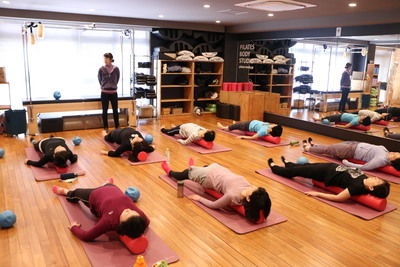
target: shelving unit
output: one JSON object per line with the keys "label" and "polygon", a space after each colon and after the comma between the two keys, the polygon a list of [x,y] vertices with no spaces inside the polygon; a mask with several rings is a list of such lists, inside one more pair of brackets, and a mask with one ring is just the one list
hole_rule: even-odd
{"label": "shelving unit", "polygon": [[[293,82],[293,74],[294,64],[270,64],[254,63],[256,64],[251,64],[253,67],[253,69],[248,71],[249,79],[254,83],[254,89],[265,92],[270,93],[267,97],[266,102],[269,103],[266,107],[268,109],[267,111],[283,115],[289,115],[291,107],[292,98]],[[273,73],[274,68],[276,70],[280,69],[284,69],[288,71],[288,73]]]}
{"label": "shelving unit", "polygon": [[368,64],[367,69],[367,78],[368,76],[370,80],[371,78],[370,88],[367,88],[368,92],[370,95],[370,107],[376,107],[379,102],[380,87],[378,78],[380,65],[378,64]]}
{"label": "shelving unit", "polygon": [[[222,88],[223,74],[223,62],[199,61],[187,61],[165,60],[158,60],[157,85],[157,89],[158,113],[162,117],[166,116],[187,115],[192,113],[195,106],[200,106],[204,108],[208,103],[212,102],[219,101],[219,98],[211,98],[200,96],[196,97],[196,90],[202,88],[206,88],[219,94]],[[165,63],[169,66],[176,65],[189,68],[191,71],[187,73],[181,72],[163,72],[163,66]],[[162,108],[174,108],[182,108],[182,113],[178,114],[171,114],[167,115],[162,113]],[[219,83],[201,86],[196,83],[200,79],[205,80],[212,80],[217,79]],[[203,66],[212,71],[209,72],[200,72]]]}

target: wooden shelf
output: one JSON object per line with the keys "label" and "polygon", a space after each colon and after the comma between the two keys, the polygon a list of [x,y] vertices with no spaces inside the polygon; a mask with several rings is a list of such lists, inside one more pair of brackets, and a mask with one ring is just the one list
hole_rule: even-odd
{"label": "wooden shelf", "polygon": [[270,74],[273,76],[293,76],[293,74]]}
{"label": "wooden shelf", "polygon": [[195,99],[195,101],[219,101],[219,98],[197,98],[199,99]]}
{"label": "wooden shelf", "polygon": [[292,86],[292,84],[271,84],[271,86]]}
{"label": "wooden shelf", "polygon": [[191,75],[194,73],[187,73],[181,72],[177,72],[175,73],[160,73],[163,75]]}
{"label": "wooden shelf", "polygon": [[9,105],[0,105],[0,107],[1,111],[3,109],[11,109],[11,106]]}
{"label": "wooden shelf", "polygon": [[222,73],[193,73],[196,75],[222,75]]}
{"label": "wooden shelf", "polygon": [[[207,87],[220,87],[223,85],[207,85]],[[202,86],[196,85],[192,86],[195,87],[200,87]]]}
{"label": "wooden shelf", "polygon": [[162,117],[175,116],[180,116],[189,115],[192,113],[186,112],[182,112],[184,113],[177,114],[173,114],[161,115]]}
{"label": "wooden shelf", "polygon": [[193,101],[190,99],[161,99],[160,101],[164,103],[165,101],[165,103],[168,102],[182,102]]}
{"label": "wooden shelf", "polygon": [[291,98],[293,96],[280,96],[280,98]]}
{"label": "wooden shelf", "polygon": [[267,76],[272,74],[258,73],[249,73],[249,75],[256,76]]}
{"label": "wooden shelf", "polygon": [[160,87],[166,88],[181,87],[192,87],[192,85],[161,85]]}

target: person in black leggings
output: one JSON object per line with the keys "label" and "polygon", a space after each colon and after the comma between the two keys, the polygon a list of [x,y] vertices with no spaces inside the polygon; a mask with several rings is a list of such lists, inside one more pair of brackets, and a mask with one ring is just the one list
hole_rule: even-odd
{"label": "person in black leggings", "polygon": [[104,59],[105,65],[100,68],[98,72],[98,78],[101,89],[102,114],[104,130],[108,131],[108,115],[107,117],[108,105],[110,101],[112,106],[113,112],[113,117],[115,125],[115,128],[119,128],[118,107],[118,97],[117,90],[118,86],[117,85],[119,81],[120,76],[120,72],[118,67],[113,65],[112,62],[114,62],[113,55],[110,53],[104,53]]}
{"label": "person in black leggings", "polygon": [[284,157],[282,157],[285,167],[278,166],[274,163],[272,157],[267,161],[273,173],[288,178],[299,176],[312,179],[317,181],[324,182],[325,186],[337,186],[343,188],[343,191],[336,195],[310,191],[312,192],[306,192],[307,195],[319,197],[329,200],[336,201],[343,201],[353,196],[365,194],[370,194],[380,198],[386,198],[390,191],[390,185],[388,182],[376,177],[368,177],[359,169],[333,163],[316,163],[296,164],[291,162],[287,162]]}
{"label": "person in black leggings", "polygon": [[144,152],[149,153],[153,152],[155,150],[154,146],[148,144],[140,132],[132,128],[128,127],[124,128],[115,129],[107,134],[104,130],[103,132],[104,140],[110,143],[116,143],[120,145],[115,151],[107,151],[103,150],[100,152],[102,155],[106,155],[112,157],[118,157],[122,154],[127,151],[132,151],[128,158],[131,162],[139,162],[138,156],[140,152]]}
{"label": "person in black leggings", "polygon": [[374,111],[381,114],[386,113],[387,113],[392,116],[390,117],[395,117],[394,121],[396,122],[400,122],[400,108],[398,107],[388,107],[386,108],[377,109]]}

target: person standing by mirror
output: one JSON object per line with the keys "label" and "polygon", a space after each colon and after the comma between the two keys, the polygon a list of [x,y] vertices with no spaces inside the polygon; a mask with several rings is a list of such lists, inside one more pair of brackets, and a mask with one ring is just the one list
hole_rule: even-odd
{"label": "person standing by mirror", "polygon": [[98,78],[101,88],[102,115],[104,129],[108,132],[108,118],[107,114],[109,102],[111,102],[113,113],[113,117],[115,125],[115,128],[119,128],[118,105],[117,85],[119,81],[120,76],[120,72],[118,67],[112,64],[114,61],[112,53],[104,53],[104,61],[105,65],[100,68],[98,72]]}
{"label": "person standing by mirror", "polygon": [[341,88],[340,89],[342,93],[341,99],[339,105],[339,112],[341,112],[345,113],[346,111],[345,109],[349,92],[350,92],[351,86],[351,76],[352,64],[350,63],[346,63],[345,67],[345,71],[342,74],[341,80],[340,83]]}

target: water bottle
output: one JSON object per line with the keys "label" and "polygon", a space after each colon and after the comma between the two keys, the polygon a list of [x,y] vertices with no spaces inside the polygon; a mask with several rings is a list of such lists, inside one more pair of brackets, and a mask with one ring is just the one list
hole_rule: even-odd
{"label": "water bottle", "polygon": [[290,144],[291,146],[295,146],[299,145],[299,141],[291,141]]}
{"label": "water bottle", "polygon": [[183,181],[178,181],[177,184],[177,196],[178,198],[182,198],[183,197],[183,193],[184,183]]}
{"label": "water bottle", "polygon": [[165,152],[166,160],[167,163],[170,163],[170,150],[168,147]]}

